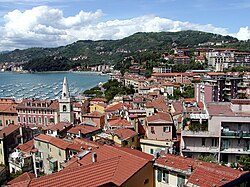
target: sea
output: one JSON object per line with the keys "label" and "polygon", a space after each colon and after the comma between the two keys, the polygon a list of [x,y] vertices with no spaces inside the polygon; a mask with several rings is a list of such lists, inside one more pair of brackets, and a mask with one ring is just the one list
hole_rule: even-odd
{"label": "sea", "polygon": [[29,73],[2,72],[0,74],[0,98],[7,98],[20,99],[24,98],[43,99],[57,99],[61,96],[62,85],[64,77],[67,77],[69,88],[70,94],[72,97],[76,97],[80,95],[84,91],[93,87],[101,83],[108,81],[109,77],[108,75],[99,74],[92,72],[63,72]]}

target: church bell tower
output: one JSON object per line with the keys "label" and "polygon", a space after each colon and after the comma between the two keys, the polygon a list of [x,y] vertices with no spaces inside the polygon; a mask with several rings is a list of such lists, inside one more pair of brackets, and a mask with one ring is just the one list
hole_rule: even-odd
{"label": "church bell tower", "polygon": [[73,111],[72,100],[71,100],[69,91],[68,82],[66,77],[64,77],[63,85],[62,90],[62,94],[60,99],[59,100],[59,111],[60,115],[59,120],[61,122],[69,122],[73,123]]}

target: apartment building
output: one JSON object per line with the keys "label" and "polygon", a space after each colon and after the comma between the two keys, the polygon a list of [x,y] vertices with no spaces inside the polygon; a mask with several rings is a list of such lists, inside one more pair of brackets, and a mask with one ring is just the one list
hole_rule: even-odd
{"label": "apartment building", "polygon": [[229,102],[221,102],[207,103],[205,106],[206,110],[206,114],[201,114],[197,118],[197,114],[190,115],[191,121],[189,125],[184,128],[181,133],[182,140],[181,141],[181,155],[196,158],[201,155],[204,156],[213,155],[216,160],[220,162],[231,163],[237,162],[241,155],[250,155],[250,100],[242,99],[236,99]]}
{"label": "apartment building", "polygon": [[191,187],[198,186],[203,187],[214,186],[242,186],[246,187],[249,183],[246,178],[249,177],[249,171],[247,174],[239,170],[236,170],[232,168],[202,161],[170,154],[165,154],[164,152],[160,152],[154,163],[155,177],[155,186],[160,187],[167,187],[176,186],[180,187],[184,186]]}
{"label": "apartment building", "polygon": [[54,124],[59,122],[59,105],[58,101],[50,100],[41,100],[27,99],[23,99],[21,103],[18,104],[16,108],[18,116],[17,118],[18,124],[22,124],[28,126],[40,126],[49,124]]}
{"label": "apartment building", "polygon": [[247,93],[246,91],[247,85],[243,83],[243,78],[241,77],[219,77],[215,79],[206,79],[201,83],[195,84],[195,97],[197,101],[206,102],[224,102],[229,101],[232,99],[240,98],[242,93]]}

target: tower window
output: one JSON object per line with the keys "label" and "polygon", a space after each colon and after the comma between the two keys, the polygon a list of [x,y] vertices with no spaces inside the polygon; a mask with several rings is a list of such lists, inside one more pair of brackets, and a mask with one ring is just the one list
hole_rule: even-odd
{"label": "tower window", "polygon": [[63,105],[63,111],[65,112],[67,110],[66,105]]}
{"label": "tower window", "polygon": [[66,97],[66,93],[63,93],[63,96]]}

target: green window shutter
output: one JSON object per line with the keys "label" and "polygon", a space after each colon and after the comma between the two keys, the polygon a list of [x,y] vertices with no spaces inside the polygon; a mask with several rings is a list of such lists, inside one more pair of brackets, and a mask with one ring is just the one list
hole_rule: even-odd
{"label": "green window shutter", "polygon": [[159,168],[157,171],[157,181],[160,182],[162,181],[162,172]]}

